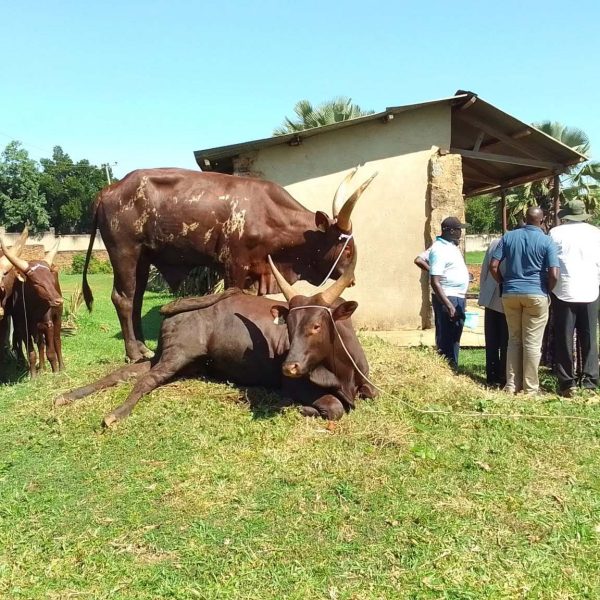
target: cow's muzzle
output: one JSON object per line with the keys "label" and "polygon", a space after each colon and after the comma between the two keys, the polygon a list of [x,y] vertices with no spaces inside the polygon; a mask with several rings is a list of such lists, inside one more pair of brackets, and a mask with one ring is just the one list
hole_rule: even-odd
{"label": "cow's muzzle", "polygon": [[63,298],[58,298],[60,299],[56,299],[50,302],[50,306],[53,307],[55,307],[62,306],[64,302]]}
{"label": "cow's muzzle", "polygon": [[295,362],[287,362],[282,365],[282,371],[285,376],[292,378],[298,378],[302,376],[302,372],[299,363]]}

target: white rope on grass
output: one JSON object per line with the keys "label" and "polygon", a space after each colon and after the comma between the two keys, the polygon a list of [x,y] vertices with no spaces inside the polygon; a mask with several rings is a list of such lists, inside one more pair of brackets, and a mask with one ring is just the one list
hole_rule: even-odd
{"label": "white rope on grass", "polygon": [[565,420],[593,423],[600,423],[600,419],[585,417],[574,415],[552,415],[546,414],[536,415],[532,415],[521,413],[508,413],[460,412],[436,409],[420,409],[409,402],[384,390],[371,381],[360,369],[349,352],[338,330],[330,308],[318,305],[309,305],[299,307],[291,308],[290,311],[308,308],[319,308],[327,311],[331,319],[337,336],[346,354],[359,374],[378,391],[387,396],[398,401],[416,413],[426,415],[441,415],[457,417],[474,418],[528,419],[553,420],[567,421]]}

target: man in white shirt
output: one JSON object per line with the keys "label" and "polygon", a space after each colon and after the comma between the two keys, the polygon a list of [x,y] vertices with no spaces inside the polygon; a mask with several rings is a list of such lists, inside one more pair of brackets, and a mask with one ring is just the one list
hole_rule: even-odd
{"label": "man in white shirt", "polygon": [[432,297],[432,303],[434,311],[436,332],[436,343],[439,353],[445,357],[453,368],[457,368],[460,343],[465,317],[465,301],[469,280],[469,274],[462,254],[458,246],[461,236],[461,230],[467,226],[455,217],[448,217],[441,222],[442,235],[437,237],[430,250],[429,259],[429,271],[431,286],[434,293]]}
{"label": "man in white shirt", "polygon": [[[599,374],[597,333],[600,262],[600,230],[586,222],[590,217],[582,200],[576,199],[568,203],[558,214],[563,224],[551,229],[550,235],[558,248],[558,257],[560,264],[560,273],[556,287],[552,290],[555,360],[559,386],[559,394],[565,397],[572,397],[578,384],[585,389],[597,389]],[[576,374],[573,362],[573,343],[574,331],[576,331],[582,354],[582,373]]]}

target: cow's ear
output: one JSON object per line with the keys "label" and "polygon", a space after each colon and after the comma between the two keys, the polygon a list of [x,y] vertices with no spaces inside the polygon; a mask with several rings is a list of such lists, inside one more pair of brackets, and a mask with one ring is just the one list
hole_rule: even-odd
{"label": "cow's ear", "polygon": [[354,312],[358,306],[358,303],[354,301],[345,301],[334,309],[332,313],[333,318],[335,321],[344,320],[350,317]]}
{"label": "cow's ear", "polygon": [[51,265],[50,269],[52,273],[57,273],[59,272],[59,268],[55,265]]}
{"label": "cow's ear", "polygon": [[330,222],[329,218],[326,213],[321,211],[317,211],[315,215],[315,224],[318,229],[324,233],[328,230],[330,226]]}
{"label": "cow's ear", "polygon": [[286,307],[281,305],[275,305],[271,307],[271,313],[274,319],[274,324],[282,325],[286,323],[287,317],[290,310]]}

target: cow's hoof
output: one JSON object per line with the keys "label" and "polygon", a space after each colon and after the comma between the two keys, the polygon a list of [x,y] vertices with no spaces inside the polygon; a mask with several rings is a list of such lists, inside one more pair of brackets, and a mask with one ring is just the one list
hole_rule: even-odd
{"label": "cow's hoof", "polygon": [[61,395],[54,400],[54,407],[64,406],[72,404],[72,400],[67,398],[66,397]]}
{"label": "cow's hoof", "polygon": [[321,416],[318,410],[316,409],[311,406],[301,406],[299,409],[300,414],[305,417],[319,417]]}
{"label": "cow's hoof", "polygon": [[102,422],[102,426],[105,428],[114,428],[118,422],[118,418],[112,413],[111,413],[104,417],[104,418]]}
{"label": "cow's hoof", "polygon": [[155,355],[155,354],[152,350],[148,349],[147,351],[143,352],[143,357],[146,359],[150,359],[154,357]]}
{"label": "cow's hoof", "polygon": [[141,354],[134,357],[125,356],[125,362],[128,364],[133,364],[137,363],[144,362],[148,359],[143,356]]}

